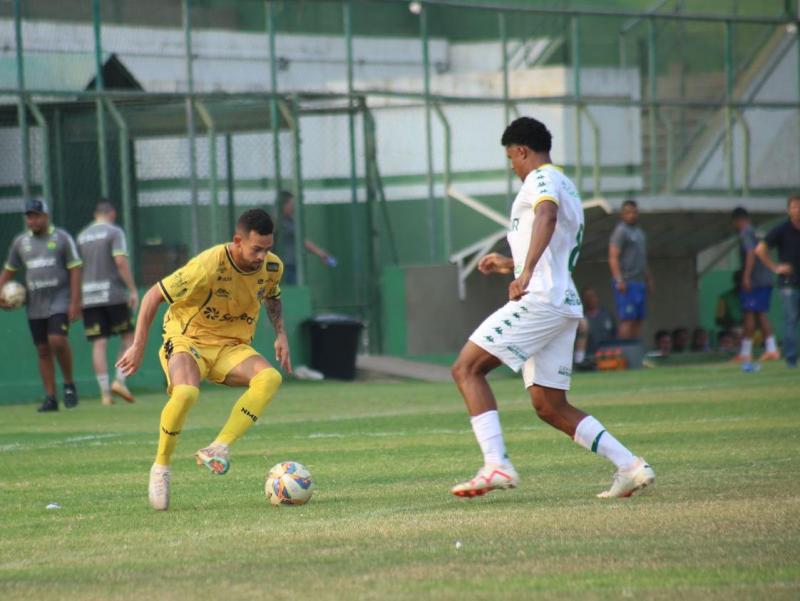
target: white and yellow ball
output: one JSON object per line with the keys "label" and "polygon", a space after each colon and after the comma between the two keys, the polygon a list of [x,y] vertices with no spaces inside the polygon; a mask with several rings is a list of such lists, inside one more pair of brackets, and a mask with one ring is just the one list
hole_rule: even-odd
{"label": "white and yellow ball", "polygon": [[0,291],[0,296],[9,306],[9,308],[15,309],[20,307],[25,304],[26,296],[26,288],[21,284],[13,280],[7,282]]}
{"label": "white and yellow ball", "polygon": [[314,484],[310,471],[300,463],[291,461],[286,461],[277,464],[271,468],[267,474],[265,485],[265,493],[267,498],[273,506],[286,505],[302,505],[309,501],[313,494]]}

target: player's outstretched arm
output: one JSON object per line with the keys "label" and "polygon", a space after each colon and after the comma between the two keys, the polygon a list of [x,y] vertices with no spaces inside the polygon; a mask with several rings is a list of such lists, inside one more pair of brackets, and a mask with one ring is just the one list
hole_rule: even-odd
{"label": "player's outstretched arm", "polygon": [[285,330],[282,314],[282,301],[278,298],[268,298],[264,301],[268,316],[275,330],[276,336],[274,346],[276,360],[284,371],[291,374],[292,370],[288,340]]}
{"label": "player's outstretched arm", "polygon": [[141,365],[145,348],[147,343],[148,333],[163,298],[158,286],[154,284],[143,297],[138,315],[133,343],[118,361],[116,365],[128,376],[136,372]]}

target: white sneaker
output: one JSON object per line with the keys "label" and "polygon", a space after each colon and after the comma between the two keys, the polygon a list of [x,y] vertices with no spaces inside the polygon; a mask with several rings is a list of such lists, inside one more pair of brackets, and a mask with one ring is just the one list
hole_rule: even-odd
{"label": "white sneaker", "polygon": [[460,483],[455,486],[451,490],[451,494],[456,496],[469,498],[483,495],[493,490],[500,489],[509,489],[516,488],[519,483],[519,477],[512,464],[508,463],[503,465],[495,464],[488,464],[483,466],[471,480]]}
{"label": "white sneaker", "polygon": [[198,450],[194,455],[199,466],[203,466],[216,475],[223,475],[227,473],[230,467],[229,458],[229,446],[219,443],[215,444],[211,443],[208,447]]}
{"label": "white sneaker", "polygon": [[151,505],[155,510],[162,511],[167,510],[169,505],[169,491],[171,474],[170,473],[170,467],[157,464],[153,464],[150,471],[148,494],[149,501]]}
{"label": "white sneaker", "polygon": [[655,482],[655,473],[651,466],[647,464],[645,460],[640,456],[632,466],[625,470],[619,470],[615,473],[613,481],[609,490],[602,492],[597,495],[598,498],[623,498],[630,497],[635,492],[642,489]]}

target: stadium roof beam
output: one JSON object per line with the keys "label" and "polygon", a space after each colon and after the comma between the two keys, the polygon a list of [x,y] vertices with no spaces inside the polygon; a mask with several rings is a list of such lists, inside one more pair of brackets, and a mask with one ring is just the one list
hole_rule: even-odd
{"label": "stadium roof beam", "polygon": [[[800,22],[800,15],[786,15],[778,17],[736,15],[705,13],[682,13],[678,12],[664,13],[648,11],[616,10],[597,8],[560,8],[528,5],[524,6],[489,2],[477,3],[454,0],[419,0],[422,5],[469,10],[481,10],[495,13],[499,11],[506,12],[564,16],[585,16],[627,18],[634,19],[642,17],[669,20],[708,22],[718,22],[729,21],[733,23],[775,25],[791,22]],[[407,0],[381,0],[385,2],[403,3],[407,5]]]}

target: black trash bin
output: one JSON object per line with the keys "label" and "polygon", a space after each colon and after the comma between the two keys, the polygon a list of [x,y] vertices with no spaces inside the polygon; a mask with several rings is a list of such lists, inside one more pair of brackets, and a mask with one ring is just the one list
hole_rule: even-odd
{"label": "black trash bin", "polygon": [[345,315],[330,314],[317,316],[304,322],[309,334],[311,355],[311,368],[321,372],[327,378],[333,378],[347,380],[354,380],[356,371],[356,357],[360,334],[364,324],[359,320]]}

